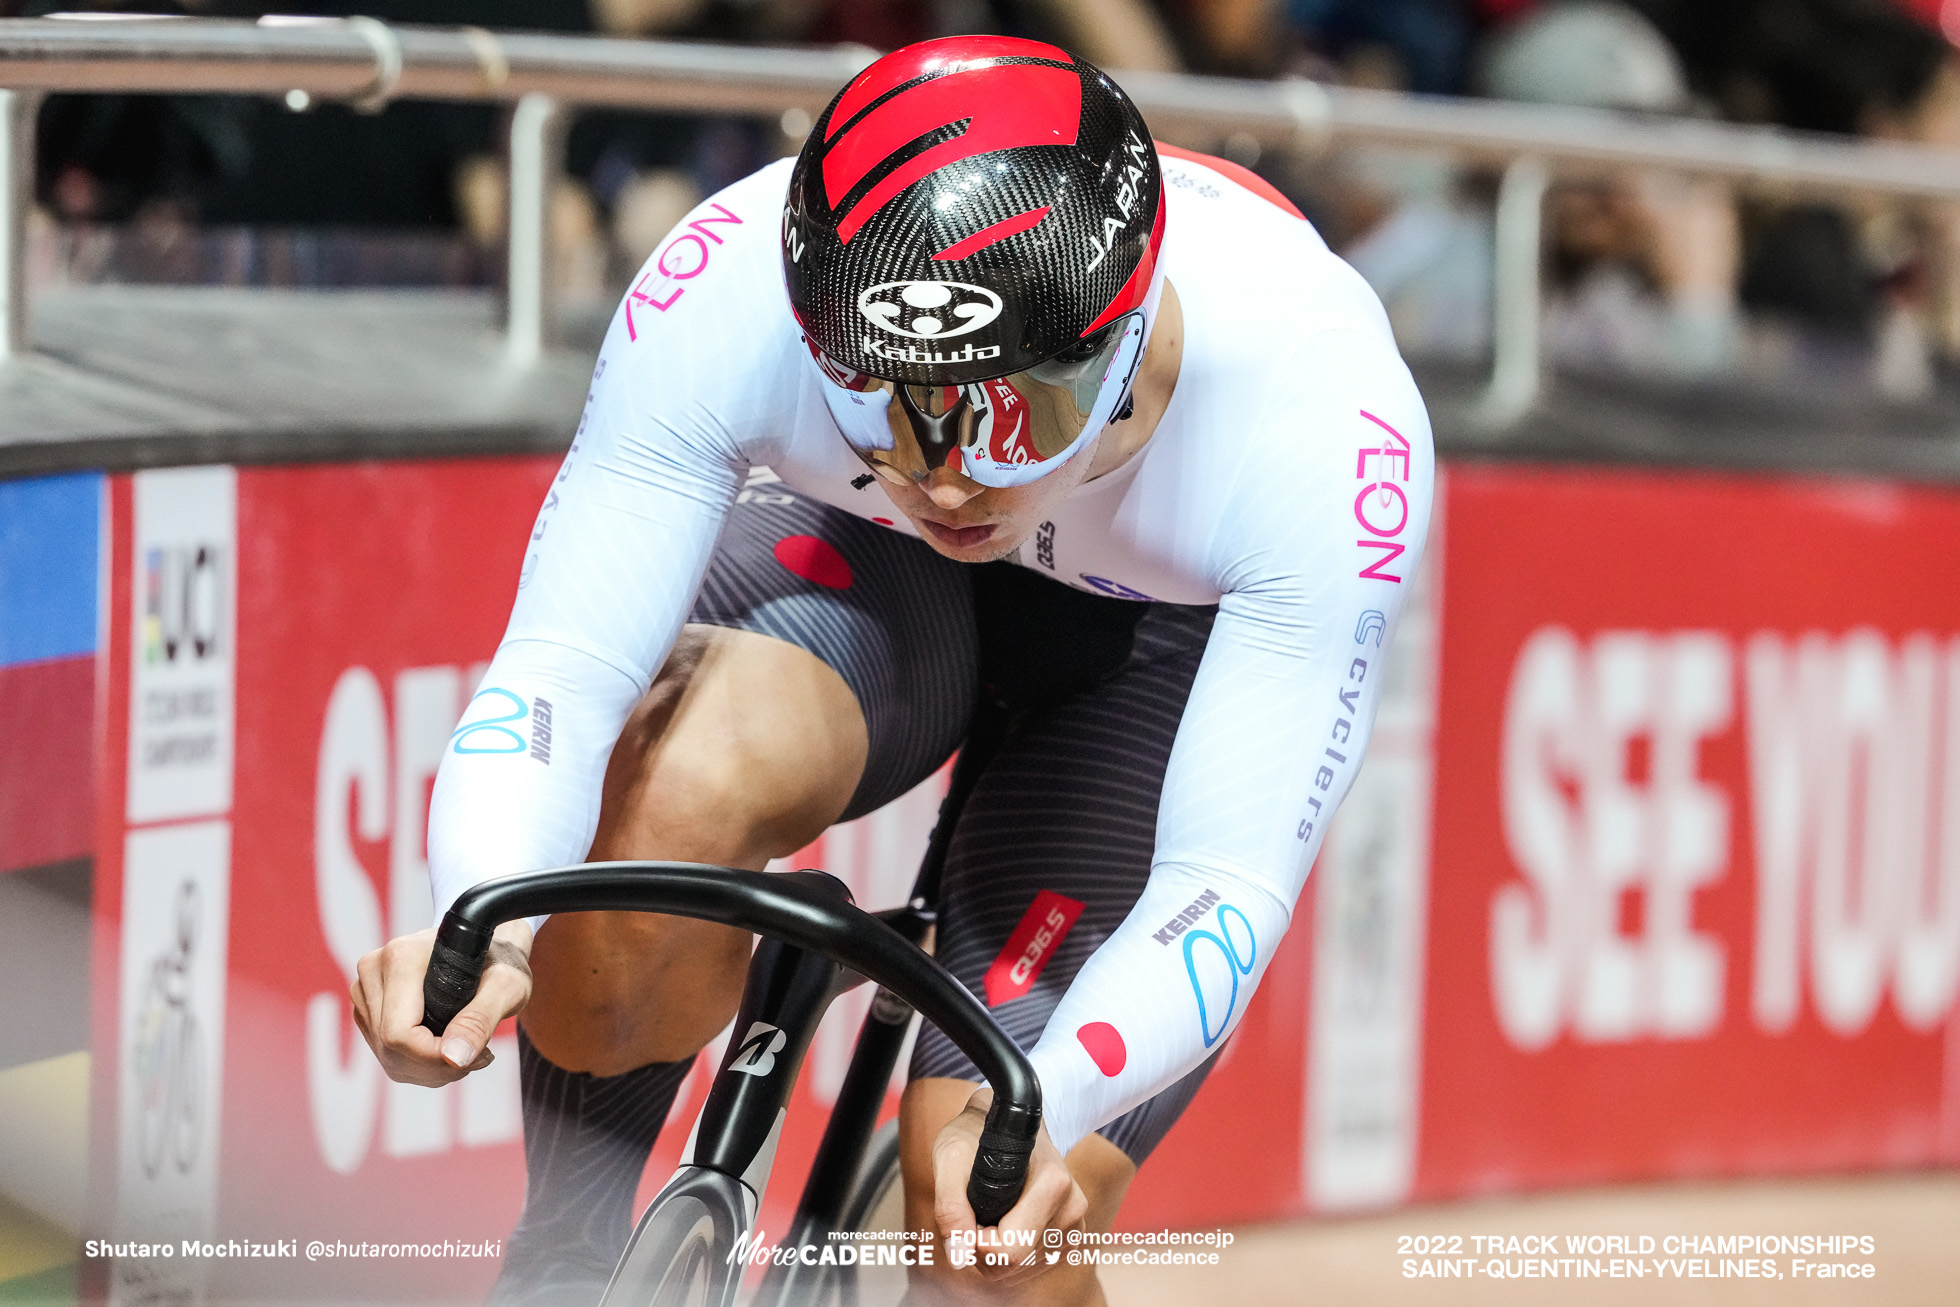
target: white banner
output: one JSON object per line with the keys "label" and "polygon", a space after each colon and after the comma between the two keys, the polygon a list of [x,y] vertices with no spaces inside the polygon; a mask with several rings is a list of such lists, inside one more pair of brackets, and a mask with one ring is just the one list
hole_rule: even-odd
{"label": "white banner", "polygon": [[229,466],[146,471],[133,476],[131,679],[127,821],[131,824],[224,814],[230,810],[232,785],[236,558],[236,476]]}
{"label": "white banner", "polygon": [[[228,821],[211,821],[129,832],[125,844],[122,925],[116,1239],[162,1245],[177,1254],[179,1240],[209,1238],[215,1233],[227,968],[231,831]],[[112,1304],[201,1301],[204,1291],[204,1260],[167,1256],[118,1258],[111,1284]]]}

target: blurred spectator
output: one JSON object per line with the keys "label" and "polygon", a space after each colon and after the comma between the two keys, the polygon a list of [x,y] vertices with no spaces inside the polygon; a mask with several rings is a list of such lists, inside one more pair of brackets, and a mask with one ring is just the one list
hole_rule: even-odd
{"label": "blurred spectator", "polygon": [[[610,307],[613,272],[609,265],[609,246],[597,208],[587,187],[574,178],[561,178],[554,189],[547,217],[555,296],[562,307],[587,312]],[[480,155],[465,159],[455,170],[455,203],[465,235],[489,263],[497,259],[506,236],[508,183],[504,161],[498,156]]]}
{"label": "blurred spectator", "polygon": [[619,192],[613,203],[612,240],[624,267],[620,274],[622,280],[649,257],[666,234],[704,198],[691,174],[678,169],[665,168],[636,174]]}
{"label": "blurred spectator", "polygon": [[[1704,376],[1730,366],[1740,337],[1735,295],[1738,240],[1735,206],[1723,186],[1671,174],[1649,173],[1631,177],[1563,179],[1554,185],[1545,203],[1547,263],[1552,274],[1546,305],[1546,349],[1566,360],[1678,376]],[[1400,153],[1349,151],[1344,165],[1346,236],[1341,251],[1382,296],[1405,349],[1420,355],[1468,358],[1488,348],[1493,237],[1486,195],[1470,203],[1446,162]],[[1675,113],[1689,108],[1686,83],[1676,56],[1653,26],[1622,5],[1584,0],[1534,8],[1485,41],[1473,77],[1480,91],[1499,98],[1654,113]]]}
{"label": "blurred spectator", "polygon": [[[39,119],[37,160],[39,198],[63,226],[50,272],[58,279],[261,282],[335,285],[364,280],[481,284],[498,278],[503,221],[501,165],[482,166],[499,145],[501,106],[403,101],[370,116],[333,102],[309,105],[303,113],[257,97],[52,96]],[[480,0],[466,9],[432,0],[308,0],[307,11],[331,17],[361,13],[393,22],[453,24],[461,20],[500,28],[581,32],[594,28],[585,0]],[[610,296],[607,225],[583,176],[574,175],[555,193],[552,227],[564,301]],[[654,119],[652,157],[686,157],[694,151],[695,122]],[[186,0],[181,8],[203,16],[255,18],[267,7],[224,0]],[[171,7],[148,0],[139,5],[95,4],[96,9]],[[29,3],[30,12],[79,7],[67,3]],[[578,123],[587,140],[607,121]],[[588,169],[604,146],[585,151]],[[727,162],[745,172],[746,157]]]}
{"label": "blurred spectator", "polygon": [[[1165,23],[1145,0],[1021,0],[1016,8],[1027,17],[1052,28],[1058,43],[1103,67],[1111,69],[1173,71],[1183,66]],[[967,18],[967,24],[975,24],[978,14]]]}
{"label": "blurred spectator", "polygon": [[1481,93],[1499,98],[1551,104],[1580,105],[1670,113],[1686,106],[1686,78],[1678,57],[1661,32],[1628,6],[1604,0],[1578,0],[1540,9],[1498,30],[1481,50],[1476,80]]}
{"label": "blurred spectator", "polygon": [[[494,144],[499,112],[495,106],[401,101],[372,116],[330,103],[296,114],[270,101],[244,97],[54,96],[43,110],[39,130],[40,194],[60,218],[72,220],[124,222],[154,203],[206,224],[454,227],[450,174],[456,160]],[[563,31],[590,31],[583,0],[474,0],[467,18],[480,25]],[[456,4],[432,0],[308,0],[305,11],[328,17],[365,14],[396,22],[455,23],[461,15]],[[73,0],[29,0],[26,13],[81,9],[176,10],[211,17],[250,18],[293,6],[240,4],[230,0],[78,4]]]}
{"label": "blurred spectator", "polygon": [[[1736,293],[1739,237],[1734,200],[1724,185],[1713,181],[1651,171],[1636,176],[1557,181],[1546,199],[1547,246],[1557,291],[1548,302],[1547,337],[1554,352],[1580,359],[1681,376],[1710,375],[1731,366],[1739,339]],[[1659,30],[1632,9],[1610,0],[1578,0],[1539,8],[1493,34],[1480,53],[1476,82],[1482,91],[1497,98],[1653,113],[1678,113],[1691,109],[1688,86],[1679,58]]]}
{"label": "blurred spectator", "polygon": [[[1416,355],[1468,361],[1489,348],[1491,289],[1491,223],[1487,202],[1463,192],[1461,168],[1447,157],[1409,150],[1351,147],[1337,153],[1330,173],[1303,200],[1323,232],[1381,296],[1402,347]],[[1340,0],[1291,0],[1280,7],[1298,44],[1293,60],[1309,74],[1364,88],[1390,91],[1455,88],[1463,81],[1468,37],[1468,12],[1446,0],[1372,6]]]}
{"label": "blurred spectator", "polygon": [[1721,106],[1724,116],[1737,121],[1771,122],[1799,129],[1846,133],[1868,132],[1876,118],[1909,113],[1923,98],[1951,54],[1938,30],[1914,18],[1897,0],[1631,0],[1662,31],[1679,52],[1692,87]]}
{"label": "blurred spectator", "polygon": [[1316,48],[1338,62],[1352,64],[1357,57],[1375,62],[1392,61],[1394,71],[1374,78],[1420,93],[1461,94],[1465,85],[1472,34],[1471,15],[1459,0],[1286,0],[1286,16],[1291,25]]}
{"label": "blurred spectator", "polygon": [[[1681,49],[1694,85],[1732,118],[1810,130],[1898,139],[1945,146],[1960,145],[1960,82],[1951,45],[1939,31],[1888,0],[1639,0]],[[1873,349],[1872,376],[1882,394],[1899,399],[1921,398],[1933,385],[1929,356],[1938,347],[1950,358],[1960,357],[1960,211],[1950,205],[1903,206],[1874,199],[1837,204],[1753,204],[1748,218],[1749,252],[1741,287],[1745,306],[1810,334]]]}
{"label": "blurred spectator", "polygon": [[1458,168],[1447,159],[1407,152],[1361,149],[1345,152],[1339,165],[1342,204],[1336,220],[1360,233],[1339,249],[1382,299],[1402,348],[1413,356],[1471,362],[1486,353],[1490,345],[1493,241],[1489,206],[1462,192]]}
{"label": "blurred spectator", "polygon": [[1168,0],[1167,7],[1194,65],[1208,72],[1255,76],[1273,75],[1295,64],[1322,76],[1327,65],[1351,68],[1359,63],[1383,70],[1368,74],[1367,82],[1432,93],[1457,93],[1463,88],[1473,20],[1464,0]]}
{"label": "blurred spectator", "polygon": [[694,21],[707,6],[707,0],[591,0],[590,9],[595,24],[600,31],[616,36],[639,37],[651,36],[680,29]]}
{"label": "blurred spectator", "polygon": [[1187,65],[1209,73],[1258,76],[1273,73],[1283,61],[1286,52],[1283,40],[1285,0],[1167,0],[1165,11],[1177,35]]}
{"label": "blurred spectator", "polygon": [[506,169],[502,159],[494,155],[482,154],[463,158],[454,171],[454,203],[463,232],[472,243],[487,251],[493,250],[502,243],[508,221]]}

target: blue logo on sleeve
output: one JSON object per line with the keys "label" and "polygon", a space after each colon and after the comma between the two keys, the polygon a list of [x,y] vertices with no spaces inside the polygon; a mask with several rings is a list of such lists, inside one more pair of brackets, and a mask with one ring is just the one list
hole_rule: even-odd
{"label": "blue logo on sleeve", "polygon": [[[1235,1015],[1241,977],[1251,975],[1257,960],[1256,938],[1246,915],[1232,904],[1221,904],[1213,915],[1217,930],[1190,930],[1183,935],[1183,957],[1197,1003],[1204,1046],[1209,1049],[1227,1032]],[[1226,988],[1222,1015],[1214,1030],[1209,1020],[1211,1007],[1206,998],[1208,979],[1215,997],[1220,988]],[[1243,948],[1236,938],[1227,914],[1234,918],[1244,935]],[[1203,955],[1207,962],[1201,969],[1199,947],[1201,943],[1209,945]]]}
{"label": "blue logo on sleeve", "polygon": [[451,736],[451,748],[457,754],[520,754],[530,750],[531,743],[508,724],[523,721],[530,715],[529,705],[514,692],[498,687],[489,687],[481,690],[473,697],[465,716],[487,697],[492,698],[491,708],[507,707],[511,710],[504,715],[465,721]]}

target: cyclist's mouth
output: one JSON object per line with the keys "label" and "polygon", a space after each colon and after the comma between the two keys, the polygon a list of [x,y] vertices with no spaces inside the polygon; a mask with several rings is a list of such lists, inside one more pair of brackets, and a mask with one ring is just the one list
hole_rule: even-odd
{"label": "cyclist's mouth", "polygon": [[952,548],[969,549],[984,545],[996,531],[996,524],[991,524],[969,527],[952,527],[927,518],[917,518],[918,522],[939,542]]}

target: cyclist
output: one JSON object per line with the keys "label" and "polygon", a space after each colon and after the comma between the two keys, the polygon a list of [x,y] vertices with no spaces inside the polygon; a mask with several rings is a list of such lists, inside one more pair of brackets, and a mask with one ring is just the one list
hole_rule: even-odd
{"label": "cyclist", "polygon": [[[1056,47],[1015,38],[930,41],[880,58],[838,93],[800,153],[720,192],[670,233],[625,297],[604,342],[579,432],[536,521],[508,631],[444,758],[433,796],[429,847],[438,913],[481,878],[585,859],[676,859],[758,868],[916,785],[955,749],[979,694],[1011,709],[1010,734],[968,803],[947,861],[936,954],[1031,1052],[1044,1086],[1045,1127],[1008,1229],[1108,1228],[1131,1178],[1202,1083],[1273,955],[1331,816],[1360,764],[1383,679],[1382,657],[1422,552],[1435,473],[1426,414],[1375,296],[1277,192],[1241,167],[1153,144],[1136,109],[1107,76]],[[528,1195],[494,1301],[592,1300],[625,1241],[632,1193],[681,1076],[735,1011],[751,941],[724,926],[596,912],[504,926],[479,995],[439,1040],[417,1026],[430,931],[396,940],[361,961],[353,998],[362,1029],[395,1079],[442,1084],[483,1066],[496,1022],[519,1010]],[[962,1191],[988,1096],[970,1062],[931,1028],[920,1033],[900,1116],[908,1224],[945,1235],[974,1223]],[[1099,1302],[1094,1271],[1080,1267],[953,1268],[938,1259],[936,1288],[1048,1302]]]}

